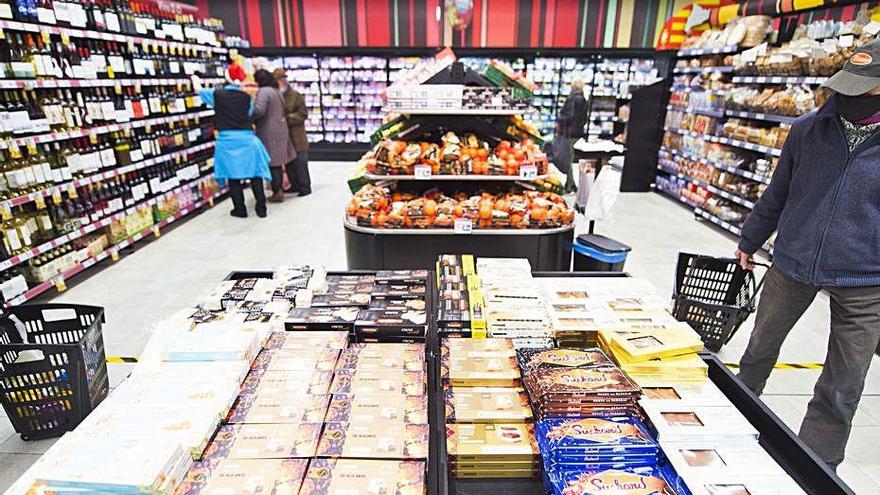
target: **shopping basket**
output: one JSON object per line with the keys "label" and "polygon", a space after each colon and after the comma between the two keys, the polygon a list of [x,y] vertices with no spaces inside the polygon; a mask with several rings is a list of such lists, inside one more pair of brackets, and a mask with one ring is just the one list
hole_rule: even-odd
{"label": "shopping basket", "polygon": [[100,307],[68,304],[38,304],[13,307],[0,311],[0,400],[14,428],[25,441],[59,436],[75,428],[106,396],[110,389],[101,327],[104,320],[104,309]]}
{"label": "shopping basket", "polygon": [[[754,271],[741,268],[737,260],[730,258],[718,258],[686,253],[679,253],[673,297],[673,316],[678,320],[688,323],[701,337],[707,349],[716,352],[729,341],[741,325],[755,309],[756,296],[764,281],[764,277],[757,284]],[[769,268],[766,264],[756,263],[756,265]]]}

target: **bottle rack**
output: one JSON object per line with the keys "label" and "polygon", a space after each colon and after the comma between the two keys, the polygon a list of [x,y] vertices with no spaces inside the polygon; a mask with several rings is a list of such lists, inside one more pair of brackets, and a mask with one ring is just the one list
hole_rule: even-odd
{"label": "bottle rack", "polygon": [[[7,78],[0,79],[0,97],[7,91],[23,97],[16,102],[27,106],[31,126],[21,134],[10,133],[0,141],[0,150],[9,154],[9,167],[40,168],[32,160],[45,157],[44,170],[30,186],[12,188],[0,202],[3,223],[33,222],[35,217],[52,219],[47,231],[41,224],[38,236],[0,261],[4,306],[19,305],[49,291],[53,286],[63,291],[65,280],[108,258],[118,260],[121,250],[149,237],[150,232],[158,238],[163,228],[215,202],[226,190],[217,188],[212,177],[213,160],[209,155],[214,146],[211,121],[214,111],[204,107],[191,90],[189,73],[206,69],[203,80],[210,85],[222,83],[219,58],[235,52],[220,45],[223,34],[209,27],[165,21],[157,16],[154,31],[145,29],[135,35],[30,21],[0,20],[0,40],[28,41],[29,59],[22,55],[21,63],[34,63],[35,78],[13,78],[20,73],[6,70]],[[23,265],[89,234],[96,233],[136,213],[153,217],[150,228],[132,234],[118,233],[111,237],[111,245],[97,253],[77,251],[78,263],[67,265],[49,280],[28,283],[27,290],[9,295],[5,289],[13,270],[18,273]],[[50,115],[46,101],[58,95],[64,105],[70,104],[61,90],[72,90],[79,97],[95,96],[96,105],[102,97],[115,103],[148,106],[148,97],[157,97],[158,106],[142,113],[129,106],[116,106],[114,112],[97,120],[87,119],[83,108],[75,126],[62,122],[60,126],[35,124],[34,116]],[[136,159],[135,147],[123,152],[135,162],[97,159],[99,149],[113,155],[119,151],[106,138],[107,133],[129,132],[145,128],[155,149]],[[93,70],[63,74],[57,65],[69,61],[69,46],[78,58],[77,46],[91,48],[91,57],[106,48],[111,56],[115,53],[125,60],[126,70],[114,72],[108,59],[106,67],[93,66]],[[90,160],[67,181],[48,174],[48,164],[63,166],[69,149],[86,151]],[[130,71],[137,58],[156,61],[167,56],[180,63]],[[39,72],[40,56],[52,56],[56,71]],[[53,155],[47,146],[40,155],[37,146],[54,142],[66,155]],[[117,43],[123,47],[116,53],[117,46],[96,44],[101,42]],[[148,95],[140,92],[146,87],[157,88]],[[29,45],[36,41],[41,43],[36,51]],[[66,209],[66,217],[55,216]],[[72,228],[71,220],[82,221]],[[72,103],[81,108],[82,99]],[[102,196],[91,197],[93,189]],[[168,217],[165,208],[175,212]]]}

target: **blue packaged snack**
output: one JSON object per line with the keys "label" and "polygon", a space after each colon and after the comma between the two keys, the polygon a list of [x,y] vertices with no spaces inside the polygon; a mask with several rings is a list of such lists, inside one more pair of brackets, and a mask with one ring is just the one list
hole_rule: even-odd
{"label": "blue packaged snack", "polygon": [[619,467],[634,467],[655,466],[659,463],[657,454],[634,455],[582,455],[574,456],[558,455],[558,453],[543,456],[544,465],[549,469],[587,469],[591,470],[600,469],[609,469]]}
{"label": "blue packaged snack", "polygon": [[576,470],[546,470],[545,484],[552,495],[680,495],[668,481],[670,473],[664,468],[645,467],[623,468],[584,471]]}
{"label": "blue packaged snack", "polygon": [[636,455],[656,454],[659,450],[658,445],[653,441],[644,424],[633,418],[620,416],[618,417],[556,418],[545,418],[536,422],[536,437],[542,452],[548,452],[556,454],[575,455],[623,454]]}

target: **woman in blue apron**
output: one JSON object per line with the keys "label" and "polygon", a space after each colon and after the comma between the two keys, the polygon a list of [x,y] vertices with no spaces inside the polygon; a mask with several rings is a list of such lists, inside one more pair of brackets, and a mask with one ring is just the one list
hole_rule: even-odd
{"label": "woman in blue apron", "polygon": [[235,217],[243,218],[247,216],[244,200],[245,181],[249,181],[256,203],[255,208],[257,217],[266,217],[266,200],[263,179],[272,180],[269,168],[270,156],[258,137],[254,133],[252,122],[253,100],[241,87],[247,76],[245,70],[238,64],[233,62],[226,70],[225,76],[228,83],[221,89],[202,88],[200,80],[197,76],[193,76],[193,84],[203,102],[215,110],[214,126],[217,131],[214,154],[214,169],[215,177],[221,185],[228,180],[233,207],[230,214]]}

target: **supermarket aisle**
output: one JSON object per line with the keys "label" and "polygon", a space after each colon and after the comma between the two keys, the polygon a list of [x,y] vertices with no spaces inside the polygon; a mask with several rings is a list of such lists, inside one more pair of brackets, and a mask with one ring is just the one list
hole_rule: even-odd
{"label": "supermarket aisle", "polygon": [[[330,269],[344,269],[346,264],[340,213],[350,194],[345,183],[351,164],[312,163],[314,194],[305,198],[292,197],[280,205],[271,204],[268,218],[231,219],[228,201],[163,234],[161,241],[145,244],[115,263],[108,261],[102,271],[72,283],[69,290],[54,300],[105,306],[107,315],[104,337],[109,356],[138,356],[155,321],[196,302],[231,270],[266,269],[288,263],[322,263]],[[650,279],[662,294],[671,294],[675,262],[678,251],[693,251],[714,255],[730,255],[734,248],[733,239],[694,221],[688,210],[658,194],[623,194],[619,199],[612,219],[598,223],[597,231],[634,246],[626,267],[633,275]],[[880,461],[871,457],[880,441],[880,359],[875,359],[852,435],[847,461],[838,470],[859,494],[880,493]],[[777,370],[770,382],[765,400],[795,431],[805,411],[818,370]],[[822,362],[828,322],[827,298],[821,296],[791,336],[781,355],[784,362]],[[50,445],[51,441],[24,443],[14,434],[4,417],[0,421],[0,486],[1,492]],[[721,355],[726,362],[736,362],[747,343],[750,321]],[[124,378],[130,365],[110,364],[112,386]]]}

